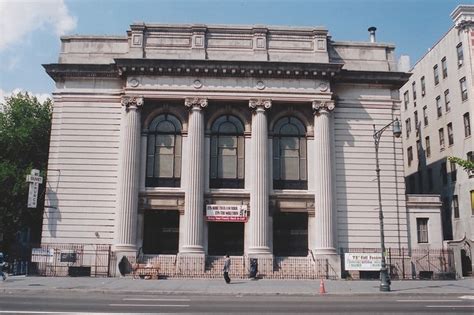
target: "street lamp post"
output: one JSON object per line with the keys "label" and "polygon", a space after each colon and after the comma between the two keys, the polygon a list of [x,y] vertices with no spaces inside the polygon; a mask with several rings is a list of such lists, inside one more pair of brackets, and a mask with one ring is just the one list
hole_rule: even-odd
{"label": "street lamp post", "polygon": [[390,292],[390,280],[386,266],[385,253],[384,227],[383,220],[382,202],[381,195],[380,170],[378,153],[380,140],[382,134],[387,128],[393,124],[393,135],[398,138],[401,134],[401,129],[400,122],[397,118],[386,125],[381,129],[377,131],[374,123],[373,127],[374,131],[373,136],[375,145],[376,161],[376,170],[378,189],[379,213],[380,234],[381,240],[381,249],[382,255],[381,260],[380,281],[381,279],[380,287],[380,291],[386,292]]}

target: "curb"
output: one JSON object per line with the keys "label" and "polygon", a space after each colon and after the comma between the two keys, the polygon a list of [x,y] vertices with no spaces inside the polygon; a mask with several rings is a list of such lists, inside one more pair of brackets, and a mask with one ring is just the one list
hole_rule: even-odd
{"label": "curb", "polygon": [[46,288],[36,289],[21,287],[15,288],[0,288],[0,293],[11,294],[18,292],[45,293],[53,294],[59,291],[63,293],[85,293],[110,294],[126,294],[161,295],[189,295],[208,296],[208,295],[221,296],[296,296],[351,296],[421,296],[437,294],[440,295],[474,295],[474,292],[467,291],[463,292],[434,293],[432,292],[397,292],[399,291],[383,292],[378,291],[357,293],[355,292],[339,292],[320,294],[316,292],[315,293],[303,292],[248,292],[217,292],[195,291],[189,291],[181,290],[177,291],[167,290],[146,290],[125,290],[103,289],[92,289],[72,288],[68,289],[62,288]]}

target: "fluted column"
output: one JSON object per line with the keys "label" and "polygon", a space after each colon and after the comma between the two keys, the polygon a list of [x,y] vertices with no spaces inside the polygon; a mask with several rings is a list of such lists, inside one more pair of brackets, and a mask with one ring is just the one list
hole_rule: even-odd
{"label": "fluted column", "polygon": [[335,217],[333,201],[333,187],[332,164],[333,161],[331,152],[332,148],[330,113],[334,108],[334,102],[330,101],[313,101],[314,117],[314,142],[315,184],[315,227],[316,233],[314,253],[317,255],[324,254],[336,254],[334,231],[334,221]]}
{"label": "fluted column", "polygon": [[185,193],[184,230],[183,244],[180,253],[204,254],[203,241],[203,235],[204,213],[203,205],[204,181],[204,119],[202,109],[207,106],[207,99],[203,98],[185,98],[185,104],[190,110],[189,114],[188,133],[188,155],[186,159],[187,163],[187,173],[188,179]]}
{"label": "fluted column", "polygon": [[116,233],[114,251],[133,252],[136,250],[136,234],[139,182],[140,160],[140,110],[143,104],[143,97],[124,97],[122,100],[122,113],[120,131],[120,146],[117,203],[117,212]]}
{"label": "fluted column", "polygon": [[252,170],[250,202],[251,203],[249,223],[250,231],[250,245],[248,251],[250,255],[257,255],[262,254],[267,255],[272,253],[269,243],[269,176],[268,143],[268,125],[265,110],[271,108],[271,100],[265,99],[252,99],[249,103],[250,108],[254,110],[252,121],[252,140],[251,138],[252,149],[251,170]]}

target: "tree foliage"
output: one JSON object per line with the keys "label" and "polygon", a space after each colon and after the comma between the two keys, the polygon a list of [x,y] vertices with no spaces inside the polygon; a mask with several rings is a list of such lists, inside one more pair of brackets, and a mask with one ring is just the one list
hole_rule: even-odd
{"label": "tree foliage", "polygon": [[36,209],[27,209],[28,185],[26,178],[32,168],[39,169],[44,178],[47,164],[52,112],[52,101],[48,99],[42,103],[27,93],[20,93],[7,98],[0,113],[0,233],[3,233],[3,242],[0,242],[0,247],[4,247],[3,250],[7,250],[15,241],[16,232],[27,227],[31,228],[32,238],[38,239],[41,232],[42,212],[44,201],[44,186],[40,186],[39,192],[38,205]]}
{"label": "tree foliage", "polygon": [[474,171],[474,163],[473,161],[465,160],[462,159],[457,157],[449,157],[448,160],[457,164],[467,171]]}

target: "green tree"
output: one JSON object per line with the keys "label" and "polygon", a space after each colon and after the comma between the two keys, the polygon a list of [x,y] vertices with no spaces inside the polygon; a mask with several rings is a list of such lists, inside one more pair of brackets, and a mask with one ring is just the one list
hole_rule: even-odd
{"label": "green tree", "polygon": [[48,156],[52,111],[52,101],[48,99],[42,103],[27,93],[19,93],[6,98],[3,107],[3,111],[0,111],[0,234],[3,234],[3,242],[0,242],[0,250],[8,251],[15,241],[16,232],[30,227],[31,239],[39,241],[41,233],[42,219],[44,200],[44,184],[40,185],[37,209],[27,208],[28,186],[26,179],[32,168],[40,169],[43,178],[46,172]]}
{"label": "green tree", "polygon": [[449,157],[448,160],[457,164],[462,167],[465,171],[474,171],[474,163],[473,161],[465,160],[462,159],[457,157]]}

